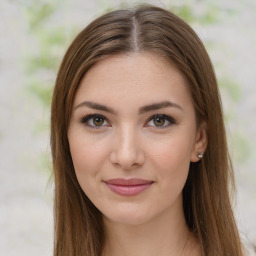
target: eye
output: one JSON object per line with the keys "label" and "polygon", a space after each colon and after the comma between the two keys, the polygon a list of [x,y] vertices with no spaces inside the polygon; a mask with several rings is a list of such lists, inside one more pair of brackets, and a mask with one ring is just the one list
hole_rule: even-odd
{"label": "eye", "polygon": [[93,115],[88,115],[82,118],[81,123],[83,123],[87,125],[88,126],[95,128],[99,128],[105,126],[109,126],[109,124],[104,116],[96,114],[91,114]]}
{"label": "eye", "polygon": [[147,126],[153,127],[157,127],[162,128],[167,127],[171,125],[176,123],[174,119],[171,117],[164,114],[158,114],[151,116],[148,121]]}

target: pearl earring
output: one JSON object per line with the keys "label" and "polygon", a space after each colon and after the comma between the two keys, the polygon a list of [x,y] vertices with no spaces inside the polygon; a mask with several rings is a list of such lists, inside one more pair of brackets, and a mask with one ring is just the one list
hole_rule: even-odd
{"label": "pearl earring", "polygon": [[200,160],[203,158],[203,152],[201,153],[200,154],[198,151],[197,156]]}

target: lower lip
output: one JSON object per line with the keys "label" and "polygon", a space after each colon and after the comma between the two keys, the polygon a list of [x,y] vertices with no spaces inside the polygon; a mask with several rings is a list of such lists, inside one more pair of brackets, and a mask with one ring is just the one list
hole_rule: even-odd
{"label": "lower lip", "polygon": [[133,196],[138,194],[144,191],[149,188],[152,184],[153,183],[151,183],[136,185],[127,186],[123,185],[118,185],[106,183],[107,186],[114,192],[120,195],[127,196]]}

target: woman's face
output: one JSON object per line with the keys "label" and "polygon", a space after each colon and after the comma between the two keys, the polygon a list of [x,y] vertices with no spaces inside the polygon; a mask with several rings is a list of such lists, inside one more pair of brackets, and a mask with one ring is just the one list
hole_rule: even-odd
{"label": "woman's face", "polygon": [[104,217],[110,221],[132,225],[145,223],[163,214],[173,216],[182,214],[182,190],[187,178],[190,162],[198,161],[197,153],[204,151],[206,140],[205,130],[203,124],[197,128],[195,114],[191,97],[185,80],[181,74],[175,67],[159,57],[149,54],[135,54],[120,55],[109,57],[99,62],[86,73],[75,96],[73,110],[68,132],[68,138],[73,162],[78,181],[85,193],[92,202],[102,213]]}

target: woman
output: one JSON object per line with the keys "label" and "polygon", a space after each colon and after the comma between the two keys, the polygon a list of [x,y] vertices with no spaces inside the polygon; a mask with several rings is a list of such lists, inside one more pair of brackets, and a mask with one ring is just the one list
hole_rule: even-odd
{"label": "woman", "polygon": [[74,40],[64,57],[57,78],[52,101],[51,130],[51,141],[55,187],[55,240],[54,255],[71,256],[86,255],[90,256],[141,255],[200,255],[237,256],[242,255],[242,247],[231,207],[229,185],[234,188],[233,172],[228,154],[220,98],[212,65],[204,47],[194,31],[182,20],[168,11],[152,6],[142,6],[135,9],[120,10],[108,13],[89,24]]}

